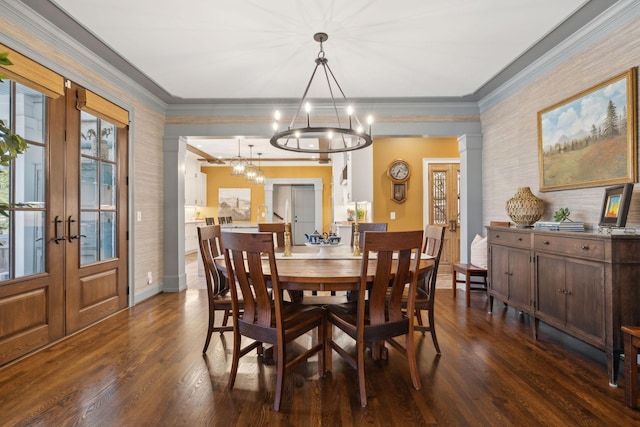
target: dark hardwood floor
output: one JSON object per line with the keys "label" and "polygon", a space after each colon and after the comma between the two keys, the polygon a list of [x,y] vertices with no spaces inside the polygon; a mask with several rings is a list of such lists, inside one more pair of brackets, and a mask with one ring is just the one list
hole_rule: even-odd
{"label": "dark hardwood floor", "polygon": [[604,354],[541,324],[539,341],[532,341],[530,318],[500,304],[492,316],[487,313],[488,303],[485,294],[472,294],[472,307],[466,308],[462,291],[454,301],[450,288],[437,290],[436,322],[442,354],[436,356],[430,336],[417,338],[422,390],[413,390],[406,360],[390,347],[388,362],[376,363],[368,357],[366,366],[369,407],[359,407],[356,372],[334,353],[333,373],[324,378],[318,378],[315,359],[287,375],[281,411],[277,413],[272,410],[275,367],[262,362],[256,355],[242,358],[235,387],[231,392],[225,390],[231,358],[231,334],[215,334],[206,357],[201,354],[206,328],[207,304],[205,290],[191,289],[181,293],[159,295],[47,348],[0,369],[0,425],[75,426],[255,426],[259,425],[386,426],[437,425],[467,426],[548,425],[623,426],[640,425],[640,412],[623,406],[623,377],[619,389],[608,386]]}

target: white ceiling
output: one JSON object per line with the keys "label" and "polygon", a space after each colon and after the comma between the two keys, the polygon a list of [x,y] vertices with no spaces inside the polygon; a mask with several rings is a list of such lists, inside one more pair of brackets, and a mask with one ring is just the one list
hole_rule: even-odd
{"label": "white ceiling", "polygon": [[[323,0],[304,1],[295,0],[55,0],[54,3],[173,97],[191,99],[300,99],[311,74],[320,45],[313,40],[313,34],[322,30],[330,36],[323,49],[337,80],[348,98],[421,97],[458,97],[472,94],[488,82],[587,2],[583,0]],[[209,152],[208,146],[217,147],[215,154],[224,157],[237,155],[237,140],[207,144],[201,141],[202,149]],[[288,154],[279,150],[277,156]]]}

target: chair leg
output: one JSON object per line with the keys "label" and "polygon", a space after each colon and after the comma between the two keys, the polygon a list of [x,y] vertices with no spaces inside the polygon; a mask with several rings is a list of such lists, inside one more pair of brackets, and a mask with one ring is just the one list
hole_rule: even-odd
{"label": "chair leg", "polygon": [[[222,324],[222,326],[227,326],[230,312],[229,310],[225,310],[223,319]],[[224,330],[222,329],[218,332],[222,335],[224,332]]]}
{"label": "chair leg", "polygon": [[[415,309],[415,316],[417,320],[418,326],[422,328],[424,327],[422,318],[421,313],[422,312],[418,309]],[[425,335],[425,329],[419,329],[421,332],[424,337]]]}
{"label": "chair leg", "polygon": [[454,270],[453,269],[452,280],[452,285],[453,297],[455,300],[457,293],[457,277],[458,273]]}
{"label": "chair leg", "polygon": [[333,327],[331,323],[327,322],[325,329],[325,346],[324,350],[325,364],[325,371],[332,371],[332,348],[331,344],[332,340],[332,329]]}
{"label": "chair leg", "polygon": [[277,343],[277,349],[278,353],[276,363],[277,368],[276,377],[276,389],[274,399],[274,410],[279,412],[281,400],[284,382],[284,373],[286,364],[286,360],[285,348],[282,342]]}
{"label": "chair leg", "polygon": [[406,354],[408,361],[412,382],[416,390],[420,390],[421,386],[421,381],[419,376],[417,363],[415,349],[415,338],[414,334],[410,332],[406,334]]}
{"label": "chair leg", "polygon": [[238,368],[239,361],[240,355],[240,350],[241,338],[237,328],[234,328],[233,335],[233,356],[231,369],[228,384],[228,388],[229,390],[233,388]]}
{"label": "chair leg", "polygon": [[326,321],[324,318],[317,329],[317,337],[318,343],[322,346],[318,354],[318,374],[321,378],[325,376],[325,363],[326,357],[325,353],[326,349],[326,334],[325,330],[326,326]]}
{"label": "chair leg", "polygon": [[361,407],[367,407],[367,401],[365,381],[365,377],[364,366],[365,362],[364,357],[364,343],[356,343],[357,351],[357,367],[359,391],[360,395]]}
{"label": "chair leg", "polygon": [[434,309],[433,307],[429,310],[428,311],[429,327],[436,352],[440,355],[441,353],[437,339],[436,334],[434,319]]}
{"label": "chair leg", "polygon": [[203,355],[207,350],[210,343],[211,338],[214,331],[214,326],[215,310],[211,308],[209,310],[209,315],[208,328],[207,335],[204,346],[202,351]]}

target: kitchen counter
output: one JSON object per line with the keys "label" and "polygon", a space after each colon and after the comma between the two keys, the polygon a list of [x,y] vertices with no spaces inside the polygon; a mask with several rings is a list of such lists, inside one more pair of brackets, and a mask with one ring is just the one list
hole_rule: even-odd
{"label": "kitchen counter", "polygon": [[193,220],[194,219],[190,220],[185,220],[185,224],[200,223],[205,223],[205,220],[203,219]]}

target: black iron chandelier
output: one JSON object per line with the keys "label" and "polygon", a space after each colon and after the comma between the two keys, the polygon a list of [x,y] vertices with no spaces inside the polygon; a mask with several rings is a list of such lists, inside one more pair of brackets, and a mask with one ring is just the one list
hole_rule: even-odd
{"label": "black iron chandelier", "polygon": [[[306,153],[338,153],[362,149],[372,144],[371,130],[372,116],[368,117],[367,123],[368,127],[366,131],[337,81],[329,65],[323,49],[323,44],[328,38],[328,34],[320,32],[314,35],[314,40],[320,43],[320,50],[315,61],[316,65],[294,116],[286,130],[279,130],[280,114],[277,110],[275,114],[274,133],[270,140],[272,146],[290,151]],[[318,123],[313,123],[311,117],[312,106],[309,102],[305,102],[314,78],[319,67],[323,69],[331,100],[331,114],[324,118],[313,118]],[[299,118],[303,105],[305,105],[306,119],[299,123]],[[334,86],[342,96],[339,104],[334,98]],[[308,144],[303,141],[308,139],[317,140],[317,144]]]}

